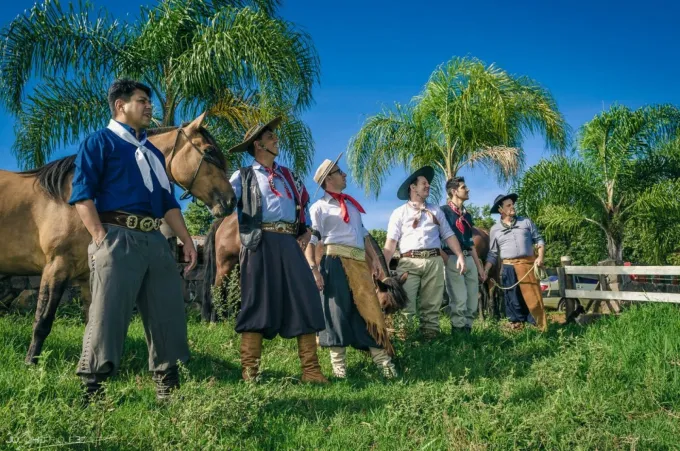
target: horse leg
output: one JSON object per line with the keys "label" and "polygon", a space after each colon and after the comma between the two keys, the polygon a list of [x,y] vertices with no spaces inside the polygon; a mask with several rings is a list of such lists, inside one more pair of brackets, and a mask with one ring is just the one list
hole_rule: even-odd
{"label": "horse leg", "polygon": [[25,361],[28,364],[36,364],[38,357],[41,353],[42,348],[44,341],[50,333],[58,305],[68,282],[67,273],[67,266],[62,258],[57,258],[48,263],[45,267],[43,271],[33,328],[32,339]]}

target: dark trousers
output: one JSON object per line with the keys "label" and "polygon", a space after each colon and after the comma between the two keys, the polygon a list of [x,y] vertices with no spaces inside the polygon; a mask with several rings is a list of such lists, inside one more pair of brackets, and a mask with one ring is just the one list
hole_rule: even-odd
{"label": "dark trousers", "polygon": [[[525,302],[519,284],[510,290],[503,290],[505,303],[506,315],[511,322],[528,322],[535,325],[536,323]],[[518,279],[513,265],[503,264],[501,274],[501,285],[505,287],[511,286],[517,283]]]}

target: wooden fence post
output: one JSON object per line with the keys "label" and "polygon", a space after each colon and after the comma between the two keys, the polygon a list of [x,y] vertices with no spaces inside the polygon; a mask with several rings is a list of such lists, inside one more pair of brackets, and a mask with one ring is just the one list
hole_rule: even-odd
{"label": "wooden fence post", "polygon": [[571,266],[572,260],[570,256],[563,256],[560,258],[561,268],[557,269],[560,279],[560,296],[565,300],[565,317],[568,323],[574,320],[573,316],[576,309],[576,300],[572,298],[567,298],[565,294],[565,289],[574,289],[573,276],[565,273],[564,267]]}
{"label": "wooden fence post", "polygon": [[[610,281],[609,275],[600,275],[599,278],[601,291],[619,291],[618,277],[615,278],[614,281]],[[618,300],[607,300],[603,303],[606,305],[608,313],[619,313],[621,308]],[[598,262],[598,266],[617,266],[615,260],[606,260]],[[602,301],[596,301],[594,311],[598,311],[602,312]]]}

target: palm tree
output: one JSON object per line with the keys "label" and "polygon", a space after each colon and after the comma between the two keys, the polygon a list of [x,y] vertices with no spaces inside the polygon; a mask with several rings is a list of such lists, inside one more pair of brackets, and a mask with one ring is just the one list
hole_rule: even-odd
{"label": "palm tree", "polygon": [[558,156],[540,162],[525,173],[518,186],[521,210],[535,219],[548,236],[563,233],[572,233],[583,227],[590,228],[595,233],[602,233],[606,239],[608,258],[618,262],[623,260],[624,235],[633,231],[631,227],[636,224],[637,232],[646,232],[649,241],[644,245],[659,256],[659,232],[654,225],[655,218],[670,220],[676,225],[680,219],[680,212],[675,195],[680,194],[680,109],[672,106],[644,107],[634,111],[624,106],[614,106],[609,110],[601,113],[581,128],[578,137],[579,155],[570,157]]}
{"label": "palm tree", "polygon": [[406,105],[395,104],[394,108],[369,117],[359,132],[350,142],[348,152],[350,170],[368,194],[378,195],[385,179],[394,164],[401,164],[407,169],[414,169],[426,164],[434,166],[439,177],[451,178],[462,168],[481,166],[491,171],[503,182],[515,177],[522,166],[523,158],[521,143],[525,133],[539,132],[543,134],[550,149],[561,150],[567,147],[568,127],[549,92],[527,77],[514,77],[493,65],[486,66],[482,61],[470,58],[455,58],[435,69],[420,95]]}
{"label": "palm tree", "polygon": [[[121,23],[105,12],[95,15],[88,6],[70,4],[66,10],[55,0],[44,0],[0,31],[2,46],[0,57],[0,102],[17,117],[16,140],[13,149],[21,167],[28,168],[46,164],[56,146],[73,144],[86,132],[105,125],[110,114],[104,94],[109,83],[115,78],[124,76],[140,80],[152,88],[157,108],[156,123],[161,126],[175,125],[178,115],[192,117],[201,110],[214,109],[211,125],[232,145],[243,137],[242,131],[252,125],[245,120],[255,118],[254,110],[263,118],[280,113],[286,117],[284,130],[290,133],[283,141],[295,150],[293,154],[296,170],[306,173],[311,163],[309,157],[298,160],[300,154],[310,155],[311,136],[308,129],[296,116],[312,104],[312,89],[319,79],[319,61],[310,37],[276,15],[279,0],[162,0],[154,7],[142,8],[140,20],[131,24]],[[29,81],[38,83],[27,93]]]}

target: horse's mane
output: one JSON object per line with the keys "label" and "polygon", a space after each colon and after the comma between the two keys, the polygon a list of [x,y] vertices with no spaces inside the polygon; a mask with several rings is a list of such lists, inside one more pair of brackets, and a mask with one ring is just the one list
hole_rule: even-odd
{"label": "horse's mane", "polygon": [[32,176],[36,177],[38,182],[43,190],[51,197],[56,200],[65,200],[66,190],[65,182],[67,178],[73,171],[75,167],[75,161],[76,155],[72,155],[56,160],[36,169],[20,172],[19,174],[26,176]]}
{"label": "horse's mane", "polygon": [[[48,163],[41,167],[27,171],[19,172],[20,175],[36,177],[38,182],[41,187],[49,196],[55,200],[65,200],[67,190],[65,184],[68,177],[75,169],[75,161],[76,155],[71,155]],[[147,130],[147,136],[154,136],[169,132],[177,129],[178,127],[172,126],[167,127],[160,127]],[[215,139],[205,127],[200,127],[199,131],[209,144],[219,150],[219,148]],[[211,152],[211,156],[215,156],[218,161],[214,163],[226,170],[226,159],[221,151]],[[183,123],[181,127],[184,127],[190,123]]]}

